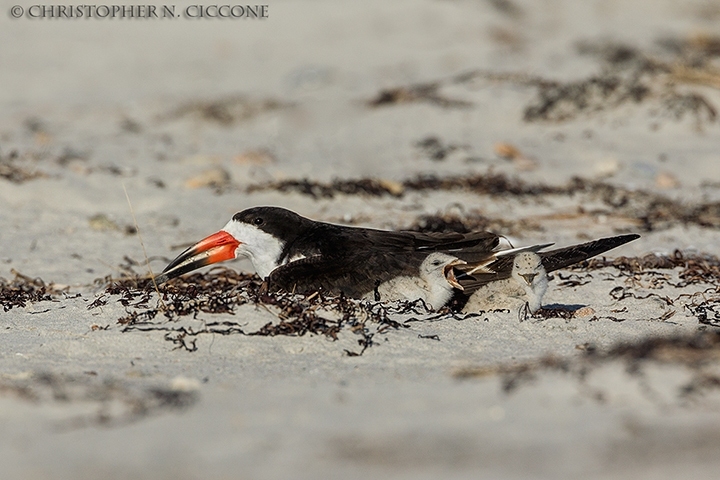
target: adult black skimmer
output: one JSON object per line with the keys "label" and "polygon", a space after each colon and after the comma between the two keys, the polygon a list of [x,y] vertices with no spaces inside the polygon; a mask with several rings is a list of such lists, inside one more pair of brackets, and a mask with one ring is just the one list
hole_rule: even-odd
{"label": "adult black skimmer", "polygon": [[511,245],[501,236],[490,232],[456,233],[424,233],[408,231],[391,231],[345,226],[311,220],[280,207],[253,207],[238,213],[218,232],[202,240],[178,255],[155,280],[160,283],[203,266],[243,256],[251,260],[259,276],[266,279],[269,289],[305,292],[321,289],[332,294],[343,293],[351,297],[360,298],[374,291],[376,287],[399,276],[419,277],[421,263],[433,252],[441,252],[480,266],[493,261],[496,253],[503,252]]}
{"label": "adult black skimmer", "polygon": [[481,286],[470,297],[463,309],[464,313],[490,310],[491,309],[506,309],[515,310],[523,307],[527,304],[530,312],[535,313],[542,306],[542,299],[548,287],[548,276],[539,254],[532,252],[522,252],[514,256],[510,277],[504,279],[491,282]]}
{"label": "adult black skimmer", "polygon": [[[537,252],[551,244],[539,245],[514,249],[504,237],[490,232],[454,233],[424,233],[409,231],[391,231],[345,226],[311,220],[280,207],[254,207],[235,214],[222,230],[202,240],[179,255],[155,278],[158,284],[203,266],[243,256],[251,260],[259,276],[265,279],[269,289],[304,293],[321,289],[331,294],[343,293],[350,297],[361,298],[374,292],[380,285],[402,276],[420,278],[420,266],[432,252],[441,252],[463,261],[454,263],[451,270],[443,269],[447,282],[457,282],[467,296],[487,283],[510,277],[514,255],[524,251]],[[548,272],[576,263],[636,239],[640,236],[632,234],[608,238],[538,254]]]}

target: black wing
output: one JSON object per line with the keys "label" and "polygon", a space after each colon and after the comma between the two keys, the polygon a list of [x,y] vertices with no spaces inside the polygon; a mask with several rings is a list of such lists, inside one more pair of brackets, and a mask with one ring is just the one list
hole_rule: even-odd
{"label": "black wing", "polygon": [[640,237],[638,234],[629,234],[619,236],[604,238],[577,245],[540,253],[543,265],[548,272],[561,269],[623,245]]}
{"label": "black wing", "polygon": [[[580,244],[544,252],[539,252],[543,265],[548,273],[574,264],[600,254],[634,240],[641,236],[636,234],[629,234],[612,237],[604,238]],[[459,283],[463,286],[465,294],[469,294],[486,284],[495,281],[507,278],[511,275],[514,256],[509,255],[500,258],[488,266],[496,273],[484,273],[468,275],[462,271],[463,267],[455,267],[460,273],[456,276]]]}
{"label": "black wing", "polygon": [[[374,235],[371,229],[361,243],[368,245],[368,249],[386,255],[390,255],[394,253],[413,253],[418,266],[427,255],[434,252],[442,252],[459,258],[469,263],[482,261],[491,257],[500,242],[500,236],[490,232],[473,232],[464,234],[458,233],[425,233],[410,231],[400,231],[388,232],[384,231],[379,235]],[[361,244],[356,246],[362,248]]]}
{"label": "black wing", "polygon": [[351,258],[329,258],[317,256],[301,259],[279,267],[272,271],[267,279],[268,287],[271,291],[280,290],[301,293],[307,293],[311,291],[322,290],[335,295],[342,293],[351,297],[359,298],[368,293],[373,291],[376,286],[399,275],[412,275],[417,274],[417,261],[414,254],[406,254],[384,255],[376,253],[367,255],[356,255]]}
{"label": "black wing", "polygon": [[458,233],[444,233],[440,234],[405,231],[384,231],[360,228],[344,228],[329,224],[320,224],[305,235],[301,241],[288,248],[287,257],[297,251],[314,251],[315,255],[291,262],[272,271],[268,279],[268,288],[272,290],[280,289],[302,293],[321,289],[334,294],[342,293],[352,297],[360,297],[372,291],[377,285],[400,275],[416,275],[420,265],[426,256],[433,252],[444,252],[467,261],[477,261],[488,258],[499,242],[499,236],[490,232]]}

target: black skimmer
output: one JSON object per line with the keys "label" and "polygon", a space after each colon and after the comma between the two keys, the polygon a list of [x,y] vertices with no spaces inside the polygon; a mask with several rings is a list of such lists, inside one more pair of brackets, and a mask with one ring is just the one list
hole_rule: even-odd
{"label": "black skimmer", "polygon": [[456,288],[463,289],[455,280],[453,266],[465,264],[466,262],[446,253],[435,252],[428,255],[419,267],[419,276],[399,276],[382,283],[372,292],[365,295],[364,299],[379,301],[390,301],[407,300],[412,301],[420,299],[431,309],[438,309],[445,305],[452,297]]}
{"label": "black skimmer", "polygon": [[421,264],[432,252],[441,252],[480,266],[493,261],[496,253],[505,251],[511,246],[504,237],[490,232],[456,233],[424,233],[409,231],[389,231],[346,226],[310,220],[291,211],[277,207],[254,207],[235,214],[222,230],[202,240],[182,253],[168,265],[155,280],[160,283],[203,266],[243,256],[250,259],[260,277],[265,278],[270,290],[283,290],[302,293],[321,289],[332,294],[342,293],[351,297],[360,298],[371,293],[380,285],[399,276],[419,277]]}
{"label": "black skimmer", "polygon": [[528,306],[529,312],[534,313],[541,308],[542,300],[548,286],[547,271],[543,265],[541,257],[537,253],[526,251],[515,255],[510,276],[504,279],[491,282],[479,287],[471,296],[463,309],[463,313],[482,311],[494,309],[507,309],[514,310]]}
{"label": "black skimmer", "polygon": [[[269,290],[282,290],[301,293],[319,290],[359,298],[369,295],[386,282],[404,276],[420,278],[420,266],[432,252],[444,253],[462,261],[454,264],[451,269],[443,269],[446,283],[460,287],[465,295],[470,295],[485,284],[511,277],[514,256],[523,251],[538,252],[551,244],[514,248],[504,237],[490,232],[452,233],[424,233],[409,231],[389,231],[340,225],[311,220],[286,209],[275,207],[254,207],[235,214],[222,230],[205,238],[176,257],[155,280],[160,283],[207,265],[244,256],[251,260],[259,276],[265,279]],[[538,254],[548,272],[576,263],[636,239],[640,235],[630,234],[598,240]]]}

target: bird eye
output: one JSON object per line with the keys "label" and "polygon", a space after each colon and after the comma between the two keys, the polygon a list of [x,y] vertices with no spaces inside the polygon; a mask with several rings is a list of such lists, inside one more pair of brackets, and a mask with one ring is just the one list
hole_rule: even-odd
{"label": "bird eye", "polygon": [[253,221],[254,224],[258,226],[262,225],[264,222],[264,220],[260,217],[256,217]]}

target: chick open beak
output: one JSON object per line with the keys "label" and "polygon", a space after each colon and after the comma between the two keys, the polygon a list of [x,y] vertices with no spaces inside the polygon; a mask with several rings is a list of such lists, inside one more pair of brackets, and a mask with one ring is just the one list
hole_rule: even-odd
{"label": "chick open beak", "polygon": [[458,281],[455,275],[453,267],[457,265],[463,265],[467,263],[467,262],[458,259],[447,264],[444,268],[444,275],[447,281],[451,286],[460,290],[464,290],[464,288]]}

